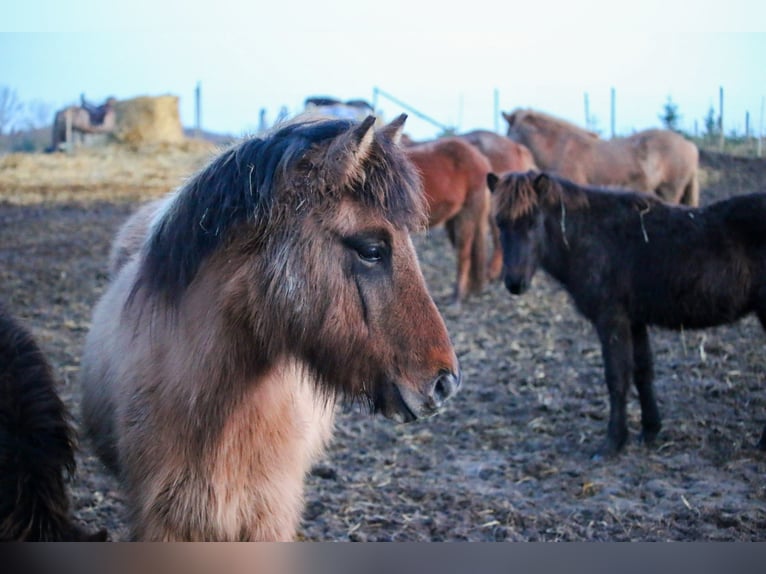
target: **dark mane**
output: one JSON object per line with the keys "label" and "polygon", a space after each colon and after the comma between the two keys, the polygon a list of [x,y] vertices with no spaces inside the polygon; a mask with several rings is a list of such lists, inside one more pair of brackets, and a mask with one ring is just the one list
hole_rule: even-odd
{"label": "dark mane", "polygon": [[[69,413],[57,392],[54,374],[44,354],[30,333],[0,304],[0,541],[48,541],[77,540],[88,538],[70,519],[70,506],[66,483],[75,470],[75,440]],[[102,533],[93,538],[104,540],[106,535]]]}
{"label": "dark mane", "polygon": [[[355,127],[357,123],[346,120],[306,120],[285,126],[267,137],[249,139],[231,148],[209,164],[176,193],[152,227],[133,293],[143,287],[162,294],[171,302],[177,301],[195,277],[202,262],[227,241],[231,230],[241,225],[251,225],[253,242],[268,233],[270,221],[285,219],[284,214],[298,211],[300,207],[317,203],[328,194],[339,197],[345,191],[327,171],[331,166],[322,165],[313,152],[324,143]],[[397,147],[384,138],[377,137],[374,152],[368,162],[367,176],[361,181],[353,181],[353,190],[362,202],[382,210],[393,223],[409,227],[422,227],[425,210],[417,176],[403,159]],[[275,210],[275,204],[283,207]]]}
{"label": "dark mane", "polygon": [[589,201],[587,193],[581,188],[573,185],[566,180],[548,174],[544,174],[534,171],[521,174],[509,174],[504,177],[501,185],[507,189],[506,193],[496,194],[496,210],[505,214],[512,221],[526,217],[535,212],[538,208],[560,206],[562,202],[567,209],[579,209],[588,207]]}

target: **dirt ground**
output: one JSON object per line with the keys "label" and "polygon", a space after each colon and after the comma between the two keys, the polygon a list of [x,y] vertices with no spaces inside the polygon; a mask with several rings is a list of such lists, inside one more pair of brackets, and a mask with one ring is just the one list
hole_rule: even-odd
{"label": "dirt ground", "polygon": [[[731,326],[695,332],[650,331],[656,361],[656,389],[664,424],[657,446],[650,450],[633,442],[614,460],[595,462],[590,458],[605,433],[608,406],[598,342],[591,326],[575,312],[565,292],[540,272],[528,294],[514,299],[497,283],[456,310],[448,305],[456,266],[442,229],[415,238],[426,281],[447,322],[464,371],[464,388],[438,417],[404,426],[351,409],[339,416],[335,438],[324,459],[307,478],[302,540],[402,541],[693,540],[766,541],[766,456],[753,448],[766,422],[766,336],[753,316]],[[61,391],[77,422],[79,394],[77,383],[80,356],[93,305],[104,289],[106,256],[113,233],[140,201],[171,188],[212,153],[209,147],[191,145],[181,149],[78,154],[74,156],[0,156],[0,296],[32,330],[60,377]],[[108,527],[111,540],[125,540],[127,532],[119,487],[83,443],[72,491],[76,518],[94,528]],[[766,189],[766,162],[703,153],[703,205],[730,195]],[[628,420],[634,438],[640,425],[636,396],[631,397]]]}

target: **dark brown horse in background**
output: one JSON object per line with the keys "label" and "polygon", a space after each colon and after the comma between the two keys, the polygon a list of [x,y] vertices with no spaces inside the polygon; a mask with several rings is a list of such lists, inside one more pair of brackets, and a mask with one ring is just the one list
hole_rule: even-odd
{"label": "dark brown horse in background", "polygon": [[122,480],[134,538],[149,540],[291,540],[301,517],[304,476],[331,437],[336,397],[359,401],[393,419],[406,422],[436,414],[460,386],[459,366],[443,321],[426,287],[409,234],[426,226],[425,202],[420,180],[398,143],[404,121],[404,115],[376,132],[372,116],[361,123],[335,119],[295,121],[262,138],[245,141],[222,154],[174,194],[139,211],[118,236],[110,261],[112,281],[95,310],[82,361],[83,413],[85,426],[100,458]]}
{"label": "dark brown horse in background", "polygon": [[[503,174],[513,172],[524,173],[528,171],[537,169],[532,153],[523,145],[508,138],[487,130],[475,130],[458,136],[474,145],[489,161],[492,171],[496,174]],[[493,218],[490,214],[490,226],[493,242],[493,251],[489,266],[488,278],[494,280],[500,276],[502,269],[502,251],[498,230]]]}
{"label": "dark brown horse in background", "polygon": [[457,277],[453,300],[458,303],[470,293],[480,292],[486,283],[487,271],[487,239],[490,202],[485,176],[492,170],[489,161],[474,147],[459,137],[444,137],[435,140],[413,144],[405,149],[407,156],[416,167],[421,177],[429,212],[428,227],[444,224],[450,241],[457,251]]}
{"label": "dark brown horse in background", "polygon": [[[653,389],[653,359],[646,325],[677,329],[697,329],[731,323],[753,312],[766,330],[766,193],[742,195],[698,209],[673,206],[647,194],[613,191],[581,186],[553,176],[531,173],[504,176],[500,181],[492,173],[487,181],[494,192],[493,207],[503,243],[505,285],[513,295],[526,292],[539,266],[561,283],[572,297],[578,310],[593,324],[600,338],[610,405],[607,438],[597,454],[610,456],[621,450],[627,439],[626,400],[631,382],[636,386],[641,404],[642,440],[651,444],[662,427]],[[757,446],[766,451],[766,428]]]}
{"label": "dark brown horse in background", "polygon": [[57,391],[53,372],[46,358],[28,330],[0,304],[0,541],[104,541],[107,533],[88,534],[72,521],[67,481],[75,471],[75,439],[68,412]]}
{"label": "dark brown horse in background", "polygon": [[529,148],[539,169],[558,175],[578,184],[624,188],[654,194],[669,203],[681,203],[693,207],[699,204],[698,164],[698,148],[675,131],[653,129],[642,131],[627,137],[603,140],[597,134],[555,117],[528,109],[518,109],[509,114],[502,113],[508,125],[507,136]]}

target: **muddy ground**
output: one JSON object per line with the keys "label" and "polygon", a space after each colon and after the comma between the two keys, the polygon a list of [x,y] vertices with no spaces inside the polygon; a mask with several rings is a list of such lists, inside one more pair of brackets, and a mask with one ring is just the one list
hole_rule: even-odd
{"label": "muddy ground", "polygon": [[[454,259],[441,229],[415,240],[427,283],[448,324],[465,376],[463,389],[442,414],[429,420],[402,426],[352,409],[339,416],[335,438],[326,456],[307,479],[305,515],[299,537],[306,540],[371,541],[709,540],[766,541],[766,455],[753,449],[766,421],[766,336],[752,317],[730,326],[696,332],[651,331],[656,364],[656,389],[665,425],[654,450],[631,442],[618,459],[595,462],[590,458],[605,434],[608,407],[599,346],[591,325],[576,314],[565,292],[540,273],[528,294],[514,299],[497,283],[456,310],[448,305],[454,274]],[[128,193],[117,194],[108,176],[80,185],[70,179],[51,185],[44,174],[61,168],[40,155],[41,168],[20,175],[13,162],[0,163],[0,295],[33,332],[51,360],[61,382],[61,392],[77,420],[79,393],[77,379],[81,350],[93,305],[106,285],[105,259],[113,233],[135,206],[141,183],[119,182]],[[125,540],[127,533],[119,488],[83,443],[72,491],[77,519],[95,528],[109,528],[111,540]],[[734,194],[766,189],[766,161],[704,154],[703,204]],[[639,409],[634,395],[628,408],[632,437],[639,431]],[[150,195],[173,186],[166,181],[153,181]],[[123,167],[121,177],[129,178],[134,168]]]}

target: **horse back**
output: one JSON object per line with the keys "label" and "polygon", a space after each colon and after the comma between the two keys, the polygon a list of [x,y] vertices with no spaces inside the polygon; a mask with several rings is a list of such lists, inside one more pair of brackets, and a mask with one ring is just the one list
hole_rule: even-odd
{"label": "horse back", "polygon": [[419,171],[431,213],[431,225],[435,225],[451,218],[468,202],[487,193],[486,176],[492,169],[488,159],[472,145],[457,137],[447,137],[419,144],[405,149],[409,158]]}
{"label": "horse back", "polygon": [[531,152],[527,147],[508,138],[486,130],[475,130],[459,136],[474,146],[489,160],[492,171],[498,174],[510,172],[516,172],[523,173],[537,168]]}
{"label": "horse back", "polygon": [[[593,210],[588,219],[578,222],[571,216],[570,221],[578,242],[570,261],[567,285],[581,311],[593,321],[606,309],[623,308],[635,322],[671,328],[703,328],[732,322],[753,310],[758,298],[766,294],[766,232],[762,223],[766,217],[766,194],[756,194],[725,200],[701,209],[691,209],[669,205],[656,200],[637,202],[638,194],[614,192],[607,194],[590,197]],[[583,275],[575,270],[588,267],[588,274]]]}

